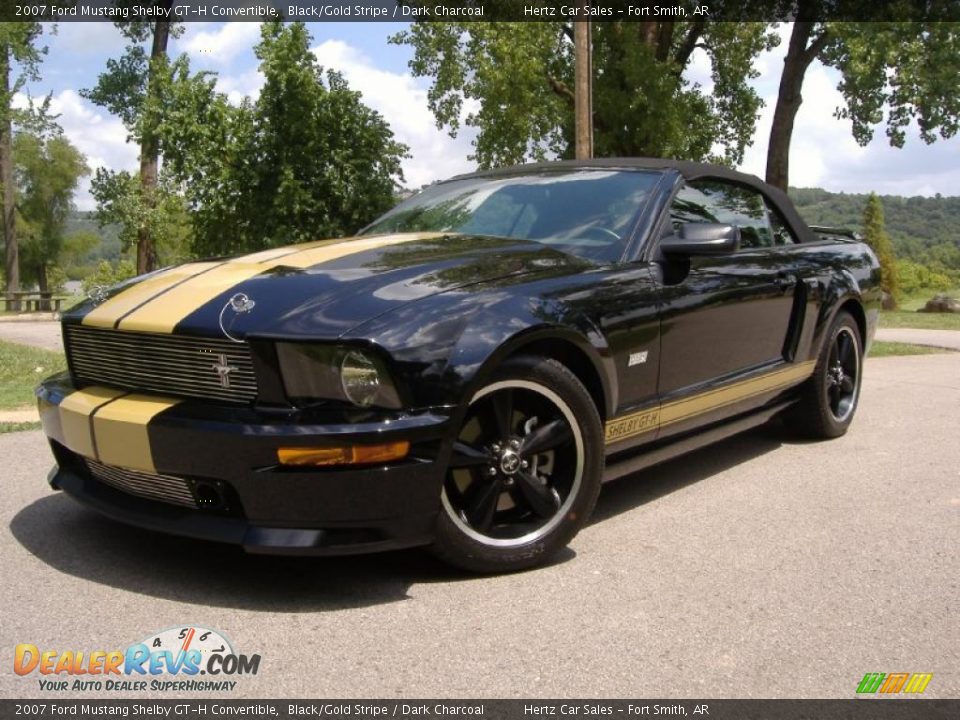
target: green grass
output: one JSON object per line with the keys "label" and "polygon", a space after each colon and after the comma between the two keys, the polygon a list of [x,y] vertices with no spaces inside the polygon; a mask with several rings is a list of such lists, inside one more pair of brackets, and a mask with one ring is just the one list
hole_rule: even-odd
{"label": "green grass", "polygon": [[33,405],[35,401],[33,392],[34,388],[43,378],[66,369],[65,359],[62,353],[6,342],[0,340],[0,409],[10,409]]}
{"label": "green grass", "polygon": [[881,328],[903,328],[949,330],[960,330],[960,314],[954,313],[923,313],[898,310],[881,312],[879,324]]}
{"label": "green grass", "polygon": [[0,422],[0,434],[10,433],[24,431],[37,430],[41,429],[41,422],[26,422],[14,423]]}
{"label": "green grass", "polygon": [[960,287],[955,287],[948,290],[925,290],[901,297],[899,304],[899,310],[906,311],[915,311],[925,306],[926,302],[931,299],[936,295],[944,294],[950,297],[960,298]]}
{"label": "green grass", "polygon": [[909,343],[895,342],[887,342],[877,341],[872,344],[868,357],[883,357],[913,355],[938,354],[952,351],[942,348],[934,347]]}

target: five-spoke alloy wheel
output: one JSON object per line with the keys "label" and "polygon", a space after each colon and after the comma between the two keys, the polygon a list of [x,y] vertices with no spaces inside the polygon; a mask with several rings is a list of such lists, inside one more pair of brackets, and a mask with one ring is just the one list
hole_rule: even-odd
{"label": "five-spoke alloy wheel", "polygon": [[570,541],[588,517],[598,494],[603,461],[600,419],[589,393],[569,370],[552,359],[523,357],[508,361],[492,381],[473,395],[453,447],[441,497],[441,510],[434,552],[449,561],[474,571],[508,571],[533,566]]}
{"label": "five-spoke alloy wheel", "polygon": [[848,312],[840,312],[833,321],[819,356],[813,376],[804,389],[793,419],[794,428],[801,434],[815,438],[833,438],[844,434],[852,421],[858,402],[861,384],[863,353],[860,331],[856,322]]}

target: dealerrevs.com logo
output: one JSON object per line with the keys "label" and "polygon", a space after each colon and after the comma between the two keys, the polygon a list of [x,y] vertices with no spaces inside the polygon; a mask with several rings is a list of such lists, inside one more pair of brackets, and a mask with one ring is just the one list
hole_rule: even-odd
{"label": "dealerrevs.com logo", "polygon": [[238,683],[237,677],[257,674],[261,659],[259,654],[241,654],[236,652],[228,639],[217,631],[198,626],[182,626],[152,634],[142,641],[130,645],[124,650],[46,650],[29,643],[17,644],[14,655],[14,672],[20,676],[37,676],[40,690],[46,692],[103,691],[148,691],[172,692],[195,691],[233,691]]}

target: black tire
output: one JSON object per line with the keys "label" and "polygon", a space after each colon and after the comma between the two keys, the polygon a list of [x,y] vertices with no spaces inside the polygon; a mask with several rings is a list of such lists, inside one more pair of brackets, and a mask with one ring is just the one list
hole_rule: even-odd
{"label": "black tire", "polygon": [[849,313],[842,311],[834,319],[817,360],[813,376],[802,389],[800,401],[789,419],[789,425],[797,434],[814,439],[829,439],[839,437],[846,433],[853,419],[858,403],[862,380],[863,356],[863,345],[858,325]]}
{"label": "black tire", "polygon": [[508,572],[540,565],[569,543],[589,518],[599,493],[604,463],[602,422],[590,394],[574,374],[556,360],[523,355],[506,361],[486,386],[473,395],[455,442],[442,492],[441,505],[432,552],[447,563],[475,572]]}

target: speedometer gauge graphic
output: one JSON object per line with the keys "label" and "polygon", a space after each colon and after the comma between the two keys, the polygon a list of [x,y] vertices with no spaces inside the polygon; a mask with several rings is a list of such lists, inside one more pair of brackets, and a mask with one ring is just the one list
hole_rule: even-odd
{"label": "speedometer gauge graphic", "polygon": [[141,641],[153,652],[169,651],[174,658],[180,656],[190,651],[198,651],[200,655],[199,667],[205,667],[211,655],[215,654],[228,655],[234,654],[231,642],[221,633],[212,629],[197,625],[170,628],[151,635]]}

